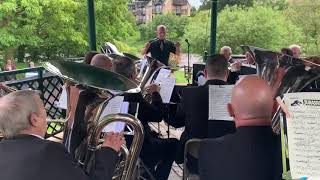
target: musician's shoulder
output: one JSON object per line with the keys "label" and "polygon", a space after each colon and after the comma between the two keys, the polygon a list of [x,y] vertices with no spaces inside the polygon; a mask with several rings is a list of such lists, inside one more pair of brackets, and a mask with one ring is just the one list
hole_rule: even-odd
{"label": "musician's shoulder", "polygon": [[152,43],[151,44],[156,42],[158,39],[156,38],[149,40],[148,43]]}
{"label": "musician's shoulder", "polygon": [[174,42],[170,40],[166,40],[167,43],[174,45]]}

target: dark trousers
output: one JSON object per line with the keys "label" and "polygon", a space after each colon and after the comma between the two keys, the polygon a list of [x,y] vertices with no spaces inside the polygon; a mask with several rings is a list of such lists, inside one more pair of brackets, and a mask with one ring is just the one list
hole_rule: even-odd
{"label": "dark trousers", "polygon": [[150,138],[144,143],[141,154],[141,158],[142,160],[145,164],[151,171],[156,179],[157,180],[167,180],[169,176],[174,158],[175,160],[176,153],[175,151],[179,140],[171,138],[167,139],[155,138]]}

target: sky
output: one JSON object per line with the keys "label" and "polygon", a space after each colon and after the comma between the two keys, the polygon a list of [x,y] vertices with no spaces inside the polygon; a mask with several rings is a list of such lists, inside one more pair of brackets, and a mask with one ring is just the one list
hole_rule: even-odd
{"label": "sky", "polygon": [[189,0],[189,3],[193,6],[197,8],[201,5],[201,4],[200,0]]}

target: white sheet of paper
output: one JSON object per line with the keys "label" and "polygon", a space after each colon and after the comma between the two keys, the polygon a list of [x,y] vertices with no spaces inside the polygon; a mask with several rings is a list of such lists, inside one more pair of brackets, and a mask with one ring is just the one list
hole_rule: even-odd
{"label": "white sheet of paper", "polygon": [[141,60],[140,68],[139,77],[141,77],[145,74],[144,73],[143,74],[144,70],[146,67],[148,63],[147,59],[142,59],[144,60]]}
{"label": "white sheet of paper", "polygon": [[242,63],[241,66],[249,67],[250,68],[256,69],[256,66],[254,65]]}
{"label": "white sheet of paper", "polygon": [[63,109],[67,109],[67,98],[68,100],[67,95],[66,87],[64,86],[62,86],[62,92],[60,96],[59,101],[56,101],[55,104],[57,107]]}
{"label": "white sheet of paper", "polygon": [[308,177],[308,180],[320,180],[320,93],[314,92],[309,93],[290,93],[285,95],[284,101],[288,109],[291,118],[287,118],[288,145],[289,151],[289,157],[290,171],[293,179],[294,178]]}
{"label": "white sheet of paper", "polygon": [[158,73],[157,77],[154,82],[160,84],[160,82],[163,80],[161,79],[168,78],[170,76],[171,72],[171,70],[169,69],[160,69],[159,73]]}
{"label": "white sheet of paper", "polygon": [[[129,103],[128,102],[124,102],[124,97],[122,96],[116,96],[110,100],[108,104],[103,111],[101,115],[101,119],[102,118],[107,115],[111,114],[122,113],[128,113],[129,105]],[[102,132],[119,132],[123,131],[125,127],[125,123],[123,122],[113,122],[105,127]]]}
{"label": "white sheet of paper", "polygon": [[166,78],[162,78],[160,82],[159,81],[160,85],[160,93],[163,103],[169,103],[171,98],[176,81],[176,79],[172,77],[168,77]]}
{"label": "white sheet of paper", "polygon": [[231,93],[234,86],[232,85],[210,85],[209,88],[209,116],[208,114],[209,120],[218,120],[233,121],[233,120],[232,116],[231,118],[227,110],[227,104],[231,102]]}

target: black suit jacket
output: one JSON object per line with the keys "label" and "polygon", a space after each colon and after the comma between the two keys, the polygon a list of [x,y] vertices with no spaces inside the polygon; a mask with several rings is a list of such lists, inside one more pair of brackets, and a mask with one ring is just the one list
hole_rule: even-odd
{"label": "black suit jacket", "polygon": [[208,121],[208,114],[209,99],[208,86],[211,85],[226,85],[226,82],[219,80],[208,80],[204,86],[184,88],[182,94],[182,99],[177,109],[176,114],[174,118],[169,120],[171,121],[168,123],[175,127],[180,127],[185,126],[185,130],[182,134],[180,140],[183,145],[188,140],[194,138],[201,138],[199,139],[208,138],[214,138],[222,136],[226,134],[233,133],[235,130],[235,126],[233,121]]}
{"label": "black suit jacket", "polygon": [[200,154],[199,165],[200,176],[201,180],[277,180],[281,180],[281,148],[279,139],[272,131],[271,127],[267,126],[263,126],[259,127],[241,127],[237,129],[236,133],[232,134],[216,139],[206,139],[201,142],[199,154]]}
{"label": "black suit jacket", "polygon": [[115,165],[117,161],[117,153],[110,148],[103,148],[96,153],[95,170],[91,176],[87,176],[82,169],[78,167],[71,156],[61,144],[41,139],[37,137],[29,135],[21,135],[14,138],[4,140],[0,142],[0,179],[7,180],[71,180],[75,179],[80,180],[105,180],[109,179],[111,180],[115,169]]}

